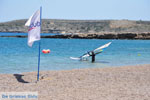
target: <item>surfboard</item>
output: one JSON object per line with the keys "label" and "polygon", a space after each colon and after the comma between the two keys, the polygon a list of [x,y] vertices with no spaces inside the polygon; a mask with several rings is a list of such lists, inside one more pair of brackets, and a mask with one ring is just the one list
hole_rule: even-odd
{"label": "surfboard", "polygon": [[76,57],[70,57],[70,59],[76,60],[80,60],[82,58]]}

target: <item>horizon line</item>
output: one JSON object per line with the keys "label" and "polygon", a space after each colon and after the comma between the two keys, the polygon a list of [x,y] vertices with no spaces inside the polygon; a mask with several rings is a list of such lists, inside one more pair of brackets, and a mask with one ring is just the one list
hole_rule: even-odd
{"label": "horizon line", "polygon": [[[44,18],[41,20],[65,20],[72,21],[70,20],[75,21],[79,21],[77,20],[82,21],[107,21],[114,20],[115,22],[115,20],[119,21],[123,20],[130,21],[150,21],[150,20],[141,20],[143,19],[136,20],[132,19],[134,20],[130,19],[64,19],[58,18],[60,19],[55,18],[57,19],[51,18]],[[4,23],[16,21],[23,20],[28,20],[28,18],[26,19],[17,19],[5,21],[0,21],[0,23]]]}

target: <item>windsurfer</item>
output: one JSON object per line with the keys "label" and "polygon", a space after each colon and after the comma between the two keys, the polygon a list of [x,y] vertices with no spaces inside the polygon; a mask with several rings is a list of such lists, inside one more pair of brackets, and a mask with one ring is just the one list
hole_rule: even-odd
{"label": "windsurfer", "polygon": [[101,49],[101,52],[95,53],[94,52],[94,51],[89,52],[87,53],[91,56],[92,60],[91,60],[93,64],[95,61],[95,56],[103,51]]}
{"label": "windsurfer", "polygon": [[92,63],[95,62],[95,54],[92,50],[92,56],[91,54],[92,58]]}
{"label": "windsurfer", "polygon": [[107,47],[112,43],[110,42],[106,44],[97,48],[97,49],[92,50],[94,51],[90,51],[86,53],[81,56],[76,58],[74,57],[70,57],[71,59],[84,61],[89,59],[87,58],[91,56],[92,60],[91,59],[92,63],[95,62],[95,56],[100,53],[102,53],[104,47],[105,49]]}
{"label": "windsurfer", "polygon": [[92,63],[95,62],[95,53],[92,51],[87,53],[91,56],[92,60],[91,59]]}

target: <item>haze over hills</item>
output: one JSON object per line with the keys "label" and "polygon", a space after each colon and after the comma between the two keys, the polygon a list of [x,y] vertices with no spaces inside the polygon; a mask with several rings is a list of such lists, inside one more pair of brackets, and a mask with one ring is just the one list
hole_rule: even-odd
{"label": "haze over hills", "polygon": [[[115,32],[119,33],[126,32],[134,32],[138,33],[145,32],[150,32],[150,21],[139,21],[121,20],[65,20],[47,19],[43,19],[42,22],[42,33],[92,33]],[[26,33],[28,28],[24,26],[24,25],[27,20],[23,19],[25,20],[19,20],[2,23],[0,23],[0,32],[21,32]]]}

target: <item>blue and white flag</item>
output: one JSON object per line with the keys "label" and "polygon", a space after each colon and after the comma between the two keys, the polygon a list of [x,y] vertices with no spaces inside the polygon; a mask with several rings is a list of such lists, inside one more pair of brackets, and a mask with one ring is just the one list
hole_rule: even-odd
{"label": "blue and white flag", "polygon": [[40,10],[37,10],[28,20],[25,25],[25,26],[29,26],[28,33],[28,46],[32,47],[32,46],[35,40],[36,41],[40,40],[41,25],[41,20],[40,15],[41,17],[40,12]]}

